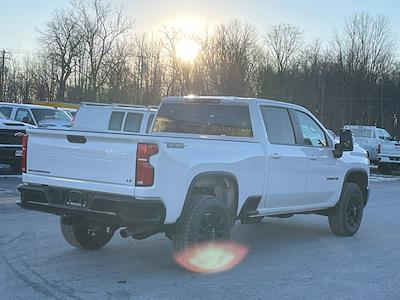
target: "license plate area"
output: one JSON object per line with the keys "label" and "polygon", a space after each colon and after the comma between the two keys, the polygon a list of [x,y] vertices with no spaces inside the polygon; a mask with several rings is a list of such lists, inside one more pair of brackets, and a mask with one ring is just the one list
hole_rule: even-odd
{"label": "license plate area", "polygon": [[69,206],[81,208],[87,208],[88,206],[88,201],[87,194],[79,191],[69,191],[63,195],[65,195],[64,203]]}
{"label": "license plate area", "polygon": [[15,153],[15,157],[21,157],[22,155],[22,150],[16,150]]}

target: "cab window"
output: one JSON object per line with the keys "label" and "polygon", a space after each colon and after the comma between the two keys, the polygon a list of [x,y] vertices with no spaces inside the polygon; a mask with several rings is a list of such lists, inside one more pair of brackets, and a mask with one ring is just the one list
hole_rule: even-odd
{"label": "cab window", "polygon": [[326,137],[324,132],[321,128],[310,116],[303,112],[295,111],[295,114],[298,120],[301,134],[302,134],[303,142],[305,145],[321,147],[327,147],[327,142]]}
{"label": "cab window", "polygon": [[269,107],[265,106],[260,108],[261,110],[269,142],[273,144],[279,144],[292,145],[296,144],[295,136],[292,123],[289,114],[288,110],[285,108],[273,107]]}
{"label": "cab window", "polygon": [[17,121],[19,121],[24,123],[33,124],[34,126],[34,122],[30,112],[29,111],[29,110],[22,108],[18,108],[14,119]]}
{"label": "cab window", "polygon": [[0,107],[0,111],[5,117],[10,118],[12,112],[12,108],[10,107]]}

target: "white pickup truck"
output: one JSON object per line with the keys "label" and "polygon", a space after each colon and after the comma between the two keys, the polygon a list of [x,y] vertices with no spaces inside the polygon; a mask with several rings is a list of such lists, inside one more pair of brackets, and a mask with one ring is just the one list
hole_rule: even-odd
{"label": "white pickup truck", "polygon": [[400,169],[400,143],[394,140],[390,134],[384,129],[373,126],[353,125],[347,125],[343,128],[349,129],[353,132],[354,142],[367,151],[370,161],[378,166],[379,171],[384,174],[390,174],[393,170]]}
{"label": "white pickup truck", "polygon": [[163,231],[173,242],[176,251],[204,241],[228,239],[235,219],[243,223],[260,222],[264,216],[284,217],[312,213],[328,216],[331,229],[337,235],[350,236],[356,233],[361,223],[364,208],[368,201],[369,163],[365,150],[353,146],[351,131],[341,130],[340,143],[336,143],[323,126],[308,110],[299,106],[270,100],[227,97],[169,97],[163,99],[150,135],[70,130],[38,129],[29,130],[24,140],[22,161],[23,167],[23,182],[19,187],[21,198],[19,205],[23,208],[61,215],[61,229],[65,239],[74,246],[85,249],[98,249],[105,245],[119,227],[121,236],[142,239]]}

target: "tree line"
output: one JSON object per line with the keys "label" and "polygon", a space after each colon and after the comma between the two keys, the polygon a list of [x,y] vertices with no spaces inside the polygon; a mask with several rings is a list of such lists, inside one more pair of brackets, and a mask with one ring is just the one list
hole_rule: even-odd
{"label": "tree line", "polygon": [[[230,95],[274,99],[293,102],[305,106],[316,115],[330,128],[336,130],[345,124],[358,124],[377,125],[393,130],[399,106],[400,90],[400,60],[396,57],[397,43],[388,18],[384,16],[359,13],[344,21],[343,28],[333,33],[324,47],[320,39],[310,43],[305,41],[304,34],[299,27],[282,23],[274,25],[261,32],[250,24],[236,20],[216,25],[214,29],[190,35],[167,27],[158,33],[140,33],[135,30],[134,22],[125,15],[123,9],[117,9],[105,0],[84,0],[72,3],[69,9],[55,11],[51,18],[38,32],[38,43],[40,51],[23,59],[9,59],[4,69],[3,100],[12,102],[51,101],[77,103],[84,101],[114,102],[140,104],[158,104],[163,95]],[[177,45],[182,38],[190,38],[198,43],[200,50],[194,61],[184,61],[177,55]]]}

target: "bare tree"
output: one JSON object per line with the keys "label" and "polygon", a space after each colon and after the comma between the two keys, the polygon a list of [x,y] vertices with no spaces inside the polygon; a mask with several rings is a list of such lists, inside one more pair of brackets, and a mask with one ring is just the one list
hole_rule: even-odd
{"label": "bare tree", "polygon": [[286,71],[298,53],[300,49],[300,44],[302,36],[302,33],[298,27],[288,24],[281,23],[271,27],[266,36],[265,42],[270,55],[278,72]]}
{"label": "bare tree", "polygon": [[61,101],[65,101],[66,84],[73,70],[73,64],[74,60],[80,53],[78,52],[82,39],[81,35],[79,31],[78,17],[75,11],[71,10],[62,10],[55,12],[51,20],[46,24],[45,29],[40,32],[40,39],[39,39],[42,49],[47,53],[49,61],[58,69],[55,73],[56,80],[58,84],[57,100]]}
{"label": "bare tree", "polygon": [[121,9],[117,10],[112,8],[109,1],[106,2],[102,0],[93,0],[90,2],[80,2],[74,5],[80,13],[80,33],[84,39],[85,47],[88,56],[89,64],[89,75],[88,73],[90,94],[91,98],[97,100],[98,93],[98,89],[101,84],[99,81],[99,76],[105,60],[117,43],[119,38],[131,28],[132,24],[123,14]]}

